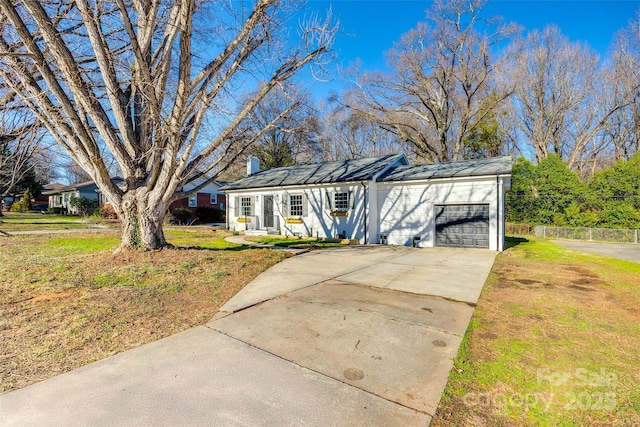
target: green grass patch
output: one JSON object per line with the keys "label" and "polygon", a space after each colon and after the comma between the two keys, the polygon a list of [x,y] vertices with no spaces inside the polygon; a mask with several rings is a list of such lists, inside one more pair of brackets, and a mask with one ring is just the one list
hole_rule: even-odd
{"label": "green grass patch", "polygon": [[83,218],[76,216],[71,216],[55,215],[36,213],[29,213],[23,214],[6,212],[0,219],[0,230],[6,232],[19,232],[30,231],[53,230],[88,229],[96,227],[95,221],[91,221],[87,218]]}
{"label": "green grass patch", "polygon": [[459,351],[433,425],[540,425],[544,426],[621,425],[640,425],[640,401],[638,365],[640,358],[640,265],[572,251],[545,240],[530,238],[508,240],[508,249],[497,257]]}
{"label": "green grass patch", "polygon": [[7,212],[2,214],[5,216],[0,217],[0,222],[8,224],[73,224],[83,219],[77,216],[71,216],[47,214],[35,213],[17,213]]}
{"label": "green grass patch", "polygon": [[101,233],[92,234],[84,234],[79,236],[73,235],[58,236],[53,236],[44,243],[39,246],[38,250],[51,253],[74,254],[91,253],[109,251],[115,250],[120,245],[120,238],[119,234],[113,233]]}
{"label": "green grass patch", "polygon": [[181,228],[173,228],[165,229],[165,237],[168,243],[178,247],[209,249],[213,250],[236,249],[245,249],[248,247],[228,242],[224,238],[229,234],[207,227],[183,227]]}
{"label": "green grass patch", "polygon": [[263,237],[247,238],[247,240],[255,241],[259,243],[264,244],[285,247],[333,247],[342,246],[342,244],[338,242],[327,242],[317,238],[307,237],[293,237],[289,238],[282,236],[265,236]]}

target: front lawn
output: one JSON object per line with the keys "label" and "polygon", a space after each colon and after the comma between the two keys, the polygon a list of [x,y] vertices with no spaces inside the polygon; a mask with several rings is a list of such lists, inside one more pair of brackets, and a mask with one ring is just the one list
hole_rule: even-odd
{"label": "front lawn", "polygon": [[88,229],[97,226],[90,218],[82,218],[78,216],[55,215],[51,214],[33,213],[19,213],[5,212],[0,219],[0,231],[7,232],[37,231],[44,230]]}
{"label": "front lawn", "polygon": [[0,278],[0,393],[14,390],[109,356],[209,321],[221,306],[261,272],[285,258],[283,252],[234,245],[222,240],[229,233],[205,228],[166,229],[166,238],[176,248],[157,251],[125,251],[114,253],[120,242],[119,233],[79,233],[71,235],[28,235],[0,237]]}
{"label": "front lawn", "polygon": [[640,264],[574,252],[542,239],[509,239],[510,248],[498,256],[484,289],[457,358],[433,424],[437,426],[461,425],[472,426],[527,426],[640,425],[640,279]]}

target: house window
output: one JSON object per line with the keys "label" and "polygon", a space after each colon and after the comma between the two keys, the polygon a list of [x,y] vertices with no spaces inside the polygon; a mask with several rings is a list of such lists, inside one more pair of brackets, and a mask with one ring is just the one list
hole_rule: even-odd
{"label": "house window", "polygon": [[289,196],[290,203],[289,206],[289,216],[295,217],[296,216],[303,216],[303,194],[294,194]]}
{"label": "house window", "polygon": [[188,201],[188,206],[191,207],[197,207],[197,194],[192,194],[194,195],[190,195]]}
{"label": "house window", "polygon": [[349,200],[349,193],[347,192],[338,192],[334,193],[334,207],[333,205],[334,210],[339,211],[346,211],[348,210],[350,205]]}
{"label": "house window", "polygon": [[240,216],[251,216],[252,214],[252,197],[240,197]]}
{"label": "house window", "polygon": [[213,205],[217,204],[217,194],[211,194],[210,197],[210,204]]}

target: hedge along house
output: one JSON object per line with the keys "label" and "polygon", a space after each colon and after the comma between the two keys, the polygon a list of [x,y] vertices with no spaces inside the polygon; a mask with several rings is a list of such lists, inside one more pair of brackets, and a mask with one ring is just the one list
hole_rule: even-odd
{"label": "hedge along house", "polygon": [[242,230],[256,234],[277,234],[358,239],[362,244],[379,243],[424,247],[445,246],[485,248],[502,251],[504,247],[504,193],[510,187],[511,157],[417,166],[410,166],[403,154],[377,157],[271,169],[260,172],[257,159],[249,158],[247,166],[248,176],[222,188],[228,195],[227,221],[230,230]]}

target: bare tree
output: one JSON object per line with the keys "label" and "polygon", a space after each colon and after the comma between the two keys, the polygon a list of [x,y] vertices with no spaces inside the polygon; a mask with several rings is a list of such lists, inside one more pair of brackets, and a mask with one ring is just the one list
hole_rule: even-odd
{"label": "bare tree", "polygon": [[638,15],[630,24],[628,28],[622,30],[618,33],[614,44],[612,58],[609,68],[609,96],[605,99],[609,104],[611,108],[616,105],[624,106],[613,113],[604,126],[607,140],[613,147],[613,157],[617,160],[628,160],[637,152],[640,146],[640,92],[637,87],[640,82],[640,9]]}
{"label": "bare tree", "polygon": [[67,157],[63,157],[63,158],[59,160],[59,167],[64,178],[69,184],[76,184],[92,180],[91,179],[91,176],[85,171],[72,159]]}
{"label": "bare tree", "polygon": [[588,46],[568,40],[556,26],[548,26],[543,31],[533,30],[525,38],[512,43],[513,61],[504,76],[504,80],[517,82],[515,93],[512,97],[508,120],[512,129],[517,128],[520,150],[525,145],[531,147],[538,162],[547,157],[549,153],[559,154],[572,167],[579,168],[586,164],[601,148],[602,139],[599,135],[610,117],[626,104],[626,96],[613,99],[607,88],[608,75],[599,65],[599,57]]}
{"label": "bare tree", "polygon": [[[109,199],[122,222],[122,247],[160,248],[166,245],[162,225],[169,203],[186,195],[177,190],[189,182],[208,174],[213,180],[229,161],[225,154],[240,146],[249,145],[271,127],[272,123],[247,139],[238,126],[270,91],[306,65],[323,61],[336,31],[330,22],[311,17],[298,30],[299,46],[292,46],[287,40],[294,30],[286,25],[289,15],[288,2],[276,0],[258,0],[249,7],[243,2],[205,2],[169,0],[40,2],[36,0],[0,0],[3,31],[0,37],[0,83],[14,90],[64,149],[92,178]],[[122,190],[111,178],[108,165],[112,158],[126,181]],[[255,95],[238,108],[241,98],[238,93],[253,91]],[[202,138],[202,131],[209,124],[208,139]]]}
{"label": "bare tree", "polygon": [[346,99],[341,99],[341,95],[333,94],[324,107],[322,132],[320,139],[323,160],[330,161],[376,156],[399,152],[401,148],[394,134],[383,129],[376,123],[369,120],[369,116],[356,109],[350,108],[349,105],[355,103],[349,99],[349,93],[341,94]]}
{"label": "bare tree", "polygon": [[2,110],[0,117],[0,216],[2,216],[2,205],[6,196],[13,194],[16,187],[28,174],[33,174],[38,162],[38,155],[43,134],[40,124],[27,112],[18,108],[8,107]]}
{"label": "bare tree", "polygon": [[[479,123],[511,93],[511,86],[504,87],[499,90],[492,85],[492,76],[496,63],[491,60],[492,48],[515,31],[515,27],[511,25],[502,25],[500,19],[485,19],[480,16],[486,0],[436,0],[427,16],[431,24],[421,22],[418,27],[405,34],[395,48],[389,52],[389,61],[394,70],[392,74],[376,73],[365,74],[358,82],[359,103],[353,106],[389,131],[395,133],[397,139],[408,144],[414,152],[428,162],[457,160],[464,157],[464,141],[475,124]],[[495,95],[492,106],[484,101],[492,91]],[[479,26],[483,28],[484,33],[477,30]]]}
{"label": "bare tree", "polygon": [[[318,157],[318,126],[319,122],[309,93],[301,89],[299,85],[288,83],[275,89],[257,105],[245,121],[244,126],[248,135],[262,132],[261,136],[257,138],[254,146],[249,150],[249,154],[253,155],[260,159],[260,164],[263,169],[315,162]],[[282,111],[289,111],[283,116]],[[267,126],[266,133],[262,131]]]}

